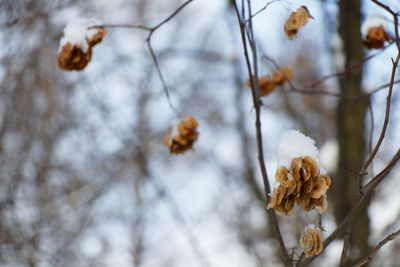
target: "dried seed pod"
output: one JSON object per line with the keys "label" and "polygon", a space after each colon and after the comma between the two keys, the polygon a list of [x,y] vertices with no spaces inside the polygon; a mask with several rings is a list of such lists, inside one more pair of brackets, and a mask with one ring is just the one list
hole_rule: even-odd
{"label": "dried seed pod", "polygon": [[308,166],[311,172],[311,176],[314,178],[318,177],[319,175],[319,167],[317,161],[312,158],[313,157],[307,156],[303,158],[303,166]]}
{"label": "dried seed pod", "polygon": [[292,194],[296,190],[297,186],[298,185],[294,184],[292,186],[287,188],[286,192],[285,197],[286,198]]}
{"label": "dried seed pod", "polygon": [[284,84],[286,81],[294,79],[293,78],[293,73],[291,68],[287,66],[285,66],[280,69],[277,69],[273,74],[272,79],[275,84],[280,85]]}
{"label": "dried seed pod", "polygon": [[265,96],[267,95],[275,89],[275,84],[271,79],[270,75],[265,75],[260,78],[260,96]]}
{"label": "dried seed pod", "polygon": [[363,45],[368,49],[380,49],[384,47],[384,43],[386,42],[390,42],[392,39],[390,35],[385,31],[382,25],[377,26],[369,28],[367,34],[364,38],[363,41]]}
{"label": "dried seed pod", "polygon": [[88,29],[87,33],[89,46],[92,47],[101,42],[103,38],[107,33],[107,31],[105,27],[95,27],[97,28],[89,29]]}
{"label": "dried seed pod", "polygon": [[85,68],[90,61],[91,60],[92,50],[90,49],[89,48],[87,52],[85,52],[78,46],[74,46],[69,43],[67,43],[63,46],[62,46],[61,50],[58,54],[58,62],[59,68],[65,70],[69,71],[76,70],[81,70]]}
{"label": "dried seed pod", "polygon": [[318,228],[313,228],[307,227],[302,235],[300,239],[300,243],[306,255],[306,257],[310,257],[315,255],[319,255],[322,251],[323,248],[322,243],[322,236],[321,229],[317,227]]}
{"label": "dried seed pod", "polygon": [[[260,92],[260,96],[265,96],[267,95],[275,89],[275,83],[271,79],[270,75],[263,75],[265,76],[261,76],[259,80]],[[251,88],[251,85],[250,80],[247,80],[246,82],[246,86],[250,88]],[[254,78],[253,76],[253,80],[254,82]]]}
{"label": "dried seed pod", "polygon": [[275,188],[271,197],[267,209],[274,208],[279,215],[287,215],[291,213],[295,202],[303,210],[307,212],[315,208],[320,214],[326,211],[328,204],[325,194],[331,183],[330,177],[326,174],[319,175],[320,171],[319,170],[318,162],[309,156],[303,157],[293,158],[290,171],[284,166],[280,166],[275,173],[275,179],[279,184],[278,188]]}
{"label": "dried seed pod", "polygon": [[171,127],[168,132],[164,139],[164,145],[170,148],[170,153],[176,154],[185,153],[188,149],[192,149],[193,144],[197,140],[199,133],[197,130],[198,123],[190,114],[176,126]]}
{"label": "dried seed pod", "polygon": [[280,204],[275,207],[275,211],[276,211],[278,215],[283,216],[287,216],[291,214],[293,212],[295,200],[294,197],[290,197],[288,198],[283,200]]}
{"label": "dried seed pod", "polygon": [[296,181],[300,181],[300,171],[302,167],[302,158],[294,158],[292,161],[291,168],[292,172],[291,173],[294,178]]}
{"label": "dried seed pod", "polygon": [[279,187],[275,188],[271,197],[268,205],[267,208],[268,209],[274,208],[282,203],[282,201],[284,198],[286,194],[286,188],[282,186],[277,186]]}
{"label": "dried seed pod", "polygon": [[288,188],[289,187],[293,186],[295,183],[295,181],[292,175],[290,175],[290,174],[286,167],[282,166],[280,166],[277,171],[276,170],[275,177],[276,181],[280,183],[283,186]]}
{"label": "dried seed pod", "polygon": [[311,197],[316,199],[322,197],[320,196],[325,195],[326,192],[329,187],[330,183],[330,179],[328,175],[324,174],[326,175],[322,175],[317,178],[315,183],[314,184],[312,191]]}
{"label": "dried seed pod", "polygon": [[310,14],[306,6],[301,6],[301,7],[291,14],[284,26],[284,30],[286,34],[289,38],[291,40],[295,37],[296,37],[298,30],[308,22],[309,18],[313,18]]}
{"label": "dried seed pod", "polygon": [[302,190],[302,194],[307,195],[309,195],[311,198],[312,192],[313,194],[314,184],[313,179],[310,179],[304,183],[303,186]]}
{"label": "dried seed pod", "polygon": [[78,71],[84,69],[91,60],[92,52],[93,47],[97,44],[100,43],[107,32],[104,27],[98,27],[90,29],[90,21],[78,21],[67,25],[64,31],[64,36],[60,42],[60,49],[57,57],[59,68],[67,71],[78,70]]}
{"label": "dried seed pod", "polygon": [[311,197],[307,195],[301,195],[296,199],[296,203],[302,210],[306,211],[310,211],[314,206],[312,202],[311,201]]}
{"label": "dried seed pod", "polygon": [[318,205],[316,204],[315,203],[315,207],[318,213],[321,214],[325,212],[327,210],[328,206],[328,202],[325,196],[321,196],[319,200],[318,198]]}

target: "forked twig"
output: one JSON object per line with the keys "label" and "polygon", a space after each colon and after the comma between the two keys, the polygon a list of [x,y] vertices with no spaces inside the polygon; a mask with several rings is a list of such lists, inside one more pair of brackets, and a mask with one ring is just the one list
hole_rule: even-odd
{"label": "forked twig", "polygon": [[137,29],[144,30],[149,32],[147,38],[146,36],[146,41],[149,52],[151,56],[162,85],[165,94],[168,102],[168,104],[178,117],[180,117],[180,114],[178,110],[172,103],[169,92],[169,89],[163,75],[157,58],[151,44],[151,38],[154,32],[174,17],[185,7],[190,3],[195,0],[188,0],[183,3],[173,12],[167,17],[163,20],[154,26],[150,27],[142,25],[122,24],[109,24],[97,25],[89,27],[89,29],[92,28],[106,27],[109,28],[132,28]]}

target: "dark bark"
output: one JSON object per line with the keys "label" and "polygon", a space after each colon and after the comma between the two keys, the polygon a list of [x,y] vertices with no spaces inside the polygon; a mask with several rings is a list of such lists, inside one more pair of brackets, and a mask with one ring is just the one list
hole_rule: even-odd
{"label": "dark bark", "polygon": [[[362,166],[366,154],[365,121],[365,117],[367,109],[367,98],[361,101],[353,101],[345,98],[341,98],[338,103],[337,110],[337,116],[339,152],[339,160],[337,173],[333,183],[333,188],[334,210],[336,221],[340,222],[349,211],[352,203],[357,193],[359,184],[358,177],[353,173],[358,173]],[[361,14],[361,0],[339,0],[339,33],[343,43],[343,50],[345,58],[345,68],[362,61],[363,57],[363,51],[361,41],[360,26]],[[350,237],[350,248],[349,252],[350,260],[355,257],[354,248],[357,248],[361,255],[366,254],[370,249],[368,245],[369,226],[369,222],[366,204],[355,218]],[[341,93],[346,95],[359,96],[364,94],[361,87],[362,73],[361,69],[347,74],[340,79],[340,85]]]}

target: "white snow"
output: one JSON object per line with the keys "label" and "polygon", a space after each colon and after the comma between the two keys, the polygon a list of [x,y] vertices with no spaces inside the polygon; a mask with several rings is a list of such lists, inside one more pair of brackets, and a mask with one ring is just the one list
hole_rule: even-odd
{"label": "white snow", "polygon": [[384,17],[376,15],[371,15],[366,18],[362,24],[361,28],[362,38],[364,39],[367,35],[370,28],[381,26],[385,29],[387,25],[387,21]]}
{"label": "white snow", "polygon": [[171,133],[168,144],[171,145],[172,145],[172,138],[176,136],[179,136],[180,135],[179,131],[179,127],[180,121],[181,120],[175,119],[172,124],[171,129],[172,127]]}
{"label": "white snow", "polygon": [[66,26],[64,30],[64,35],[60,41],[59,52],[63,46],[68,42],[73,45],[80,47],[82,51],[86,53],[88,49],[89,45],[87,40],[92,38],[94,35],[100,31],[100,29],[92,28],[94,29],[88,29],[89,27],[102,24],[101,21],[94,19],[76,19],[69,22]]}
{"label": "white snow", "polygon": [[283,133],[278,143],[278,166],[284,166],[289,169],[294,158],[301,157],[310,156],[314,159],[319,163],[318,154],[318,150],[315,145],[315,141],[311,138],[295,130],[290,130]]}
{"label": "white snow", "polygon": [[305,228],[305,232],[307,229],[307,228],[314,229],[318,228],[313,224],[308,224]]}
{"label": "white snow", "polygon": [[332,139],[327,141],[320,147],[320,158],[321,164],[329,173],[333,173],[336,169],[338,161],[339,150],[338,145],[336,139]]}

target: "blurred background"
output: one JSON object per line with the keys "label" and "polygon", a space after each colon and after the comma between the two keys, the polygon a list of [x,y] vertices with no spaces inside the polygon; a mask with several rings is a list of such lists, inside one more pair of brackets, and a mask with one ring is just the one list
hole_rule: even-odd
{"label": "blurred background", "polygon": [[[147,31],[111,27],[102,42],[94,48],[91,62],[82,72],[65,72],[57,68],[57,53],[65,24],[79,18],[97,18],[108,24],[136,24],[154,26],[178,8],[184,2],[176,0],[153,1],[139,0],[88,0],[0,0],[0,177],[0,266],[7,266],[281,266],[277,243],[269,226],[260,172],[258,166],[251,92],[244,84],[248,78],[236,16],[230,1],[195,0],[153,34],[151,42],[170,90],[171,101],[184,116],[191,114],[198,120],[200,136],[192,151],[179,155],[170,155],[162,142],[170,126],[177,118],[169,106],[145,41]],[[392,18],[369,1],[347,0],[271,1],[253,0],[253,12],[268,7],[253,18],[257,41],[260,74],[271,74],[277,68],[269,59],[292,68],[296,87],[360,97],[358,101],[317,93],[299,94],[286,85],[264,98],[261,119],[265,154],[270,184],[274,186],[274,173],[276,169],[277,142],[281,133],[295,128],[316,140],[323,166],[331,176],[332,184],[328,197],[329,209],[322,217],[325,238],[347,213],[356,191],[356,177],[350,170],[358,171],[378,138],[383,122],[388,87],[369,96],[374,89],[389,82],[392,65],[389,58],[397,56],[394,44],[383,51],[367,51],[361,47],[360,23],[370,14],[387,17],[389,32],[393,34]],[[389,233],[400,227],[400,170],[398,165],[380,186],[356,221],[351,241],[350,258],[354,260],[364,256],[370,248]],[[399,86],[395,84],[389,128],[381,149],[368,172],[364,183],[384,167],[400,145],[399,109]],[[278,219],[290,254],[296,258],[301,252],[298,240],[308,222],[304,212],[296,210],[292,216]],[[293,41],[289,41],[282,28],[290,13],[305,4],[313,17]],[[400,241],[394,240],[378,253],[371,266],[395,266],[399,259]],[[337,239],[313,264],[337,265],[340,257],[342,241]],[[352,73],[330,79],[312,88],[308,86],[324,76],[361,62],[364,57],[378,54]],[[400,10],[400,3],[393,1],[383,1],[395,11]],[[310,212],[308,221],[318,224],[317,212]]]}

